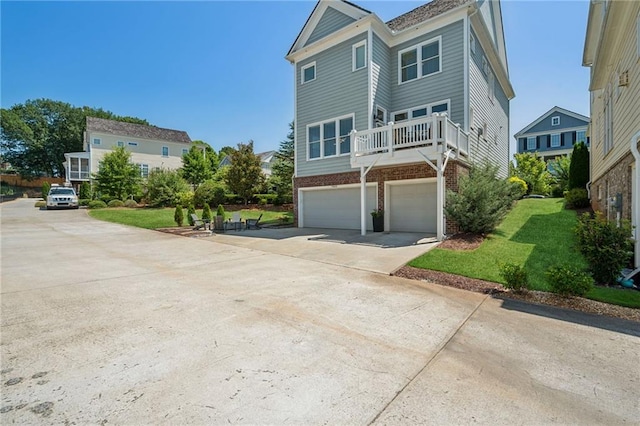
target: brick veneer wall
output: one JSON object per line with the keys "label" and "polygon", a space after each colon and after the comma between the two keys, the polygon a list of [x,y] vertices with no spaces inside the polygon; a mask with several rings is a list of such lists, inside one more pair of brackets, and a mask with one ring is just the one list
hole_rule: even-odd
{"label": "brick veneer wall", "polygon": [[632,201],[631,184],[631,167],[634,162],[633,154],[629,153],[619,161],[602,176],[591,183],[591,205],[594,210],[603,212],[610,219],[616,219],[616,211],[612,207],[607,213],[607,183],[609,186],[609,197],[615,197],[617,193],[622,193],[622,212],[621,219],[631,220]]}
{"label": "brick veneer wall", "polygon": [[[367,175],[366,182],[378,182],[378,206],[384,206],[384,185],[385,181],[420,179],[425,178],[436,178],[436,171],[425,162],[408,165],[374,168]],[[356,184],[360,184],[360,171],[348,172],[295,178],[293,191],[294,215],[295,226],[298,224],[298,189],[312,187]],[[468,165],[450,160],[447,165],[444,175],[445,181],[445,188],[457,191],[458,187],[458,179],[460,175],[468,174]],[[452,221],[447,221],[446,234],[452,234],[458,232],[457,224]]]}

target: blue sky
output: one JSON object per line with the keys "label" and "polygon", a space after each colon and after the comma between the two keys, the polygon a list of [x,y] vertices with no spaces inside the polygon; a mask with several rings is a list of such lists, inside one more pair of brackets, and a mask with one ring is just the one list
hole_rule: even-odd
{"label": "blue sky", "polygon": [[[0,2],[1,44],[0,104],[4,108],[35,98],[49,98],[81,106],[101,107],[117,114],[140,117],[157,126],[187,131],[192,139],[204,140],[216,149],[253,139],[256,152],[276,149],[287,134],[288,124],[293,118],[293,67],[283,58],[315,5],[315,1],[232,1],[169,2],[159,1],[115,2],[13,2],[4,0]],[[503,0],[502,7],[510,75],[517,97],[511,102],[510,136],[555,105],[589,115],[588,70],[580,65],[588,10],[588,0],[560,1],[527,1]],[[385,22],[427,1],[353,1],[373,12]]]}

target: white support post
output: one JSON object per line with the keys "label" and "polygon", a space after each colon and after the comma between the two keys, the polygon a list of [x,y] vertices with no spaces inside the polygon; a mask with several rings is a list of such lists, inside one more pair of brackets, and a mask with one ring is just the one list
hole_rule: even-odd
{"label": "white support post", "polygon": [[391,156],[393,156],[394,150],[393,129],[394,123],[389,121],[388,125],[387,136],[386,134],[387,138],[388,151]]}
{"label": "white support post", "polygon": [[443,172],[444,170],[442,158],[440,155],[437,161],[437,200],[436,204],[437,214],[437,240],[442,241],[444,237],[444,185]]}
{"label": "white support post", "polygon": [[366,173],[364,167],[365,166],[361,166],[361,178],[360,176],[361,184],[361,192],[360,196],[361,200],[360,199],[361,209],[361,235],[364,236],[366,235],[366,213],[367,215],[366,208]]}

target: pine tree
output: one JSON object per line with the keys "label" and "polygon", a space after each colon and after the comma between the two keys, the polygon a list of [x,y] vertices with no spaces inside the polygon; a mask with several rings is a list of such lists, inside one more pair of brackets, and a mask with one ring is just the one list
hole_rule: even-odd
{"label": "pine tree", "polygon": [[184,217],[182,206],[178,204],[175,209],[174,216],[174,220],[180,228],[183,225]]}
{"label": "pine tree", "polygon": [[280,199],[288,200],[292,198],[292,179],[294,171],[294,157],[295,153],[294,136],[294,122],[289,123],[289,132],[286,140],[281,141],[279,149],[276,155],[276,159],[272,167],[271,183],[276,186],[276,191]]}
{"label": "pine tree", "polygon": [[569,190],[576,188],[585,189],[589,179],[589,150],[583,142],[575,143],[571,159],[569,174]]}

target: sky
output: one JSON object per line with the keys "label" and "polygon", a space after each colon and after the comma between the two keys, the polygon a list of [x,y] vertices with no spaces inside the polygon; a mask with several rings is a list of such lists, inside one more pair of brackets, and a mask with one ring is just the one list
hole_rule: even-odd
{"label": "sky", "polygon": [[[293,119],[293,66],[283,59],[315,5],[316,1],[73,1],[2,1],[0,7],[0,106],[5,109],[30,99],[47,98],[80,106],[102,108],[119,115],[141,117],[156,126],[186,131],[193,140],[204,140],[215,149],[253,140],[255,152],[276,150],[287,135],[288,125]],[[511,102],[510,129],[512,152],[515,146],[514,134],[556,105],[589,116],[588,68],[581,66],[589,0],[545,1],[502,0],[502,10],[510,77],[516,96]],[[384,22],[423,4],[427,1],[352,1],[377,14]]]}

